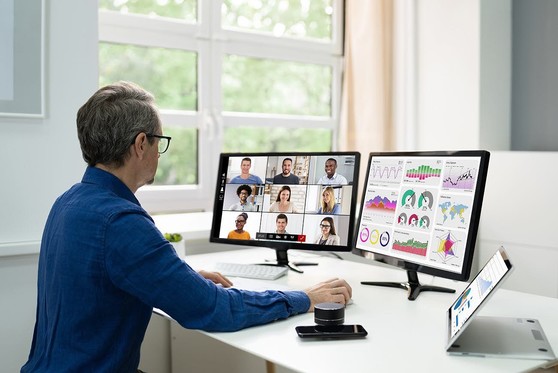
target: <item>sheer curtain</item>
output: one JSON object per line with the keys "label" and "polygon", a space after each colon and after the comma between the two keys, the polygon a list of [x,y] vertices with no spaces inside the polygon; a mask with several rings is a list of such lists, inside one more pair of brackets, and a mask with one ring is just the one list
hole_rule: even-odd
{"label": "sheer curtain", "polygon": [[360,174],[362,181],[365,171],[369,152],[389,150],[393,149],[393,116],[392,111],[393,73],[393,0],[345,0],[345,56],[339,145],[341,150],[355,150],[361,152],[362,158]]}

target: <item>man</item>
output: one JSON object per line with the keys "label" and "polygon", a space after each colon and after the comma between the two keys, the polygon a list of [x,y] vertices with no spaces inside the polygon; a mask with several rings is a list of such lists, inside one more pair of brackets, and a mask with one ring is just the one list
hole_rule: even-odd
{"label": "man", "polygon": [[248,197],[252,194],[252,190],[250,186],[246,185],[242,185],[237,188],[236,194],[239,198],[239,202],[236,203],[230,206],[230,210],[235,211],[257,211],[256,206],[252,203],[248,201]]}
{"label": "man", "polygon": [[299,184],[300,182],[299,177],[291,173],[292,163],[292,158],[285,158],[282,163],[282,173],[274,176],[273,181],[274,184]]}
{"label": "man", "polygon": [[231,179],[230,183],[235,184],[263,184],[261,178],[256,175],[250,174],[251,164],[251,158],[246,157],[241,160],[241,174]]}
{"label": "man", "polygon": [[282,292],[272,291],[261,293],[230,289],[231,281],[217,273],[194,270],[181,260],[133,194],[142,186],[153,182],[157,168],[159,156],[167,150],[171,138],[162,135],[161,121],[152,95],[132,83],[121,82],[100,89],[78,110],[77,130],[83,157],[88,166],[81,182],[75,185],[56,200],[48,217],[42,238],[39,261],[36,323],[28,361],[22,368],[22,372],[137,372],[140,356],[140,348],[153,308],[160,308],[185,327],[210,331],[231,331],[313,310],[314,304],[322,302],[347,302],[351,296],[351,287],[341,279],[330,280],[303,291]]}
{"label": "man", "polygon": [[327,185],[347,185],[348,183],[347,179],[343,176],[337,173],[336,174],[337,164],[337,160],[333,158],[328,158],[325,163],[325,170],[326,174],[319,179],[318,184]]}
{"label": "man", "polygon": [[281,213],[282,214],[278,214],[276,218],[276,233],[279,234],[287,234],[286,229],[286,227],[288,223],[288,219],[286,215]]}

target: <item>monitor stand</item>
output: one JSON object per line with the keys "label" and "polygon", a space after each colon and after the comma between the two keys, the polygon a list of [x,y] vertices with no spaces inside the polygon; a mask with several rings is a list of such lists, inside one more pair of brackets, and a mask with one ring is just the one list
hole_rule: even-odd
{"label": "monitor stand", "polygon": [[419,281],[417,272],[413,270],[407,270],[408,282],[404,283],[396,282],[373,282],[365,281],[360,284],[367,285],[399,288],[408,290],[408,300],[414,301],[422,291],[430,291],[448,293],[455,293],[455,289],[452,289],[443,287],[427,285],[421,285]]}
{"label": "monitor stand", "polygon": [[276,253],[276,261],[266,261],[263,265],[286,267],[298,273],[304,273],[298,266],[313,266],[318,265],[318,263],[308,262],[289,262],[288,257],[287,250],[275,249]]}

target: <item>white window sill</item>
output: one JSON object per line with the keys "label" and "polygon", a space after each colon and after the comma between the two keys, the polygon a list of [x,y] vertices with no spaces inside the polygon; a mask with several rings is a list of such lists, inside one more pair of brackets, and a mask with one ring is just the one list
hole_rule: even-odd
{"label": "white window sill", "polygon": [[169,214],[152,216],[158,229],[163,233],[179,233],[183,235],[185,241],[204,239],[209,241],[209,235],[211,228],[213,212],[193,212],[191,213]]}

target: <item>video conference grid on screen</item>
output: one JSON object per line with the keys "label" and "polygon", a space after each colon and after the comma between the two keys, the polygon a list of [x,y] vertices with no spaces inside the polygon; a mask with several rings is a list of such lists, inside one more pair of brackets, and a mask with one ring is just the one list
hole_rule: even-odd
{"label": "video conference grid on screen", "polygon": [[389,256],[455,273],[461,273],[464,259],[473,208],[481,157],[466,157],[444,156],[429,157],[419,156],[373,156],[370,162],[359,228],[356,234],[356,247],[361,250]]}
{"label": "video conference grid on screen", "polygon": [[313,155],[297,154],[295,155],[277,155],[266,156],[258,155],[222,156],[220,176],[215,210],[221,212],[219,228],[219,238],[322,245],[343,246],[350,246],[351,208],[353,204],[353,186],[355,171],[355,155],[339,154],[327,154]]}

